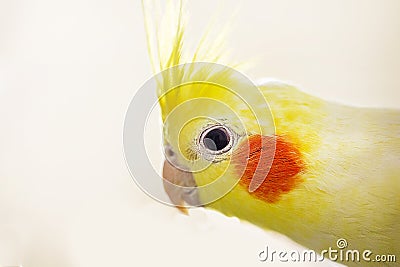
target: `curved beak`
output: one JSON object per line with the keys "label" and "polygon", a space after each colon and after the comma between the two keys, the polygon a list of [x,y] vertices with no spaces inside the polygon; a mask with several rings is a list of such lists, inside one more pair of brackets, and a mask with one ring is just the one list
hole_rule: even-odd
{"label": "curved beak", "polygon": [[180,169],[171,164],[168,160],[165,160],[163,167],[163,185],[165,190],[171,201],[179,210],[185,214],[188,214],[187,206],[201,206],[197,190],[197,186],[193,177],[192,173]]}

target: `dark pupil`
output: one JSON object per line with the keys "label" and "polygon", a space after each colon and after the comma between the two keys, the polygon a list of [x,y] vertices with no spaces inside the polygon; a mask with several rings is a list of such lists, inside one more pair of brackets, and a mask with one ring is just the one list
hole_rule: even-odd
{"label": "dark pupil", "polygon": [[204,138],[204,143],[205,147],[213,151],[217,151],[221,150],[226,147],[229,143],[229,137],[225,131],[217,128],[212,130],[208,132]]}

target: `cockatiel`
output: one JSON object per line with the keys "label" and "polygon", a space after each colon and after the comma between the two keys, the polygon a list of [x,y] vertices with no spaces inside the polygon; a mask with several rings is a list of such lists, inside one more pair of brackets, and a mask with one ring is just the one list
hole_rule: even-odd
{"label": "cockatiel", "polygon": [[[351,107],[325,101],[302,92],[294,86],[278,81],[268,81],[257,85],[260,96],[246,96],[247,84],[233,69],[213,64],[219,62],[219,54],[214,54],[215,46],[202,39],[199,49],[188,59],[184,59],[184,29],[182,19],[182,6],[169,5],[178,12],[167,12],[167,19],[174,22],[154,26],[158,28],[156,36],[151,34],[152,21],[148,12],[148,3],[144,3],[150,55],[155,69],[161,71],[173,68],[158,81],[158,93],[164,125],[163,136],[166,159],[163,171],[165,189],[172,202],[184,212],[187,206],[201,206],[217,210],[228,216],[235,216],[263,228],[277,231],[286,235],[302,245],[319,252],[335,245],[337,239],[346,238],[351,249],[370,250],[375,254],[393,254],[400,258],[400,111],[394,110]],[[182,84],[169,91],[170,84]],[[268,111],[263,103],[268,103]],[[206,51],[202,55],[199,50]]]}

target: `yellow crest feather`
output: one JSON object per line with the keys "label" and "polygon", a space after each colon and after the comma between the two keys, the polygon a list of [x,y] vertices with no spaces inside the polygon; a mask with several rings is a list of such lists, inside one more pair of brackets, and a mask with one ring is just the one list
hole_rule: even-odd
{"label": "yellow crest feather", "polygon": [[[201,62],[208,62],[221,64],[232,67],[237,67],[238,64],[229,63],[225,60],[226,49],[223,49],[226,30],[219,30],[217,34],[212,33],[220,27],[213,27],[213,24],[209,24],[203,34],[198,34],[194,31],[194,36],[200,36],[197,45],[193,46],[186,40],[186,17],[184,13],[186,3],[182,1],[175,1],[169,0],[163,5],[161,1],[150,1],[143,0],[142,3],[145,23],[148,51],[154,74],[172,67],[188,63]],[[171,84],[180,84],[181,80],[202,81],[212,78],[213,82],[221,84],[229,80],[235,82],[229,70],[221,68],[217,70],[211,69],[176,68],[173,72],[163,73],[162,80],[157,81],[158,85],[157,92],[162,110],[163,120],[174,107],[193,96],[188,92],[184,93],[177,90],[168,94],[168,97],[163,97],[167,92]],[[210,91],[207,85],[200,87],[203,94]],[[197,91],[196,96],[200,96]]]}

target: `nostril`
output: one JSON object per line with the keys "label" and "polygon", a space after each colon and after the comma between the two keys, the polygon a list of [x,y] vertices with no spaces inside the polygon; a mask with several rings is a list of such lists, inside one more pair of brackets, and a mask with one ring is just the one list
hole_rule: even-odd
{"label": "nostril", "polygon": [[170,157],[175,155],[175,153],[170,149],[167,150],[167,155],[170,156]]}
{"label": "nostril", "polygon": [[171,157],[175,156],[175,153],[170,146],[166,146],[165,148],[165,152],[167,157]]}

